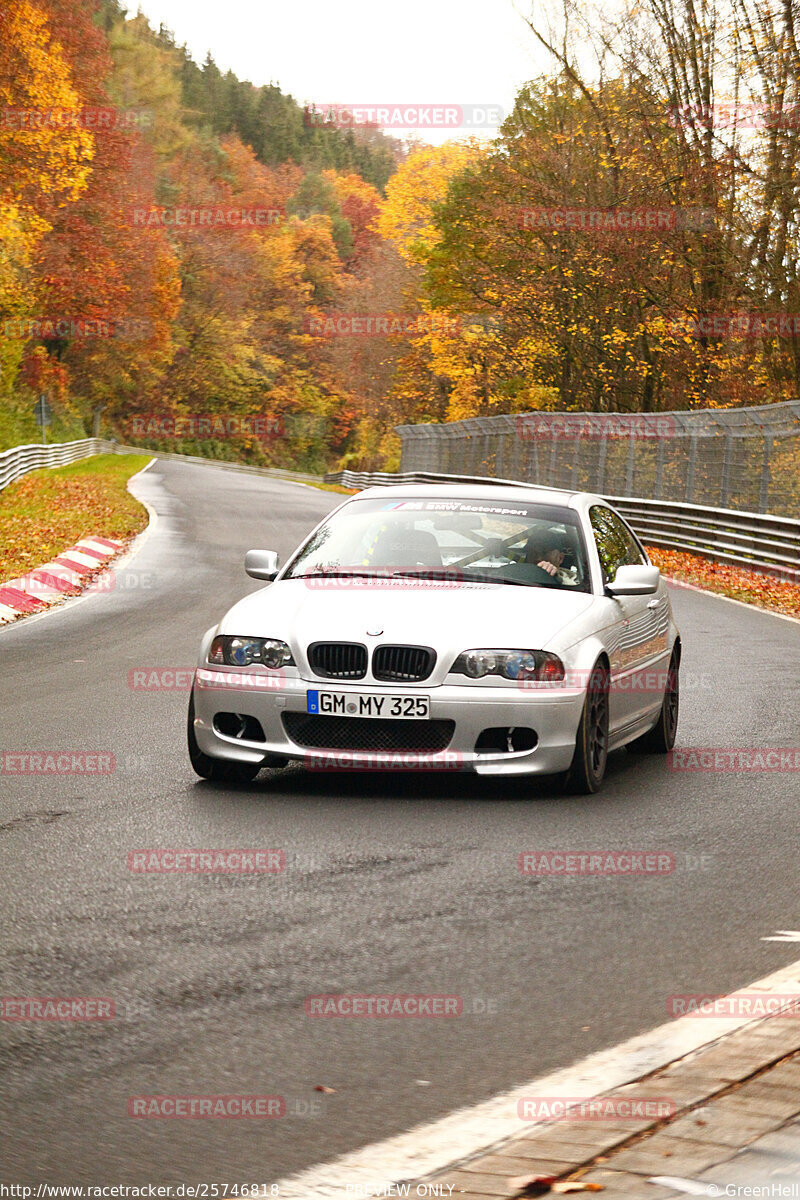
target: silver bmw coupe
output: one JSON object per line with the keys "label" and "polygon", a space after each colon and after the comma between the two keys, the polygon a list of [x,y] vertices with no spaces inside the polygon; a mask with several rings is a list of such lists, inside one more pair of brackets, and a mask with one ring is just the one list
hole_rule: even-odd
{"label": "silver bmw coupe", "polygon": [[665,582],[626,521],[597,495],[490,482],[374,487],[347,499],[318,525],[281,568],[273,550],[250,550],[244,569],[269,585],[242,599],[203,638],[189,706],[188,739],[192,767],[205,779],[245,783],[262,769],[298,761],[313,769],[384,769],[467,770],[482,775],[553,775],[574,792],[595,793],[602,784],[609,752],[619,747],[664,754],[673,747],[678,719],[680,643]]}

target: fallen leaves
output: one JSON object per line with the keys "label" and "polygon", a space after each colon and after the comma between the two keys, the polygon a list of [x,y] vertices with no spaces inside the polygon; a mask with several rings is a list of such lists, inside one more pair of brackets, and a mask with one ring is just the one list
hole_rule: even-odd
{"label": "fallen leaves", "polygon": [[748,603],[757,605],[788,615],[800,617],[800,584],[749,568],[720,563],[693,554],[648,546],[647,551],[652,563],[666,575],[679,582],[685,582]]}
{"label": "fallen leaves", "polygon": [[531,1174],[507,1179],[508,1186],[516,1191],[520,1197],[529,1197],[550,1194],[568,1194],[584,1192],[598,1192],[604,1190],[604,1185],[580,1180],[560,1180],[554,1175]]}
{"label": "fallen leaves", "polygon": [[584,1183],[580,1180],[564,1180],[564,1183],[553,1183],[552,1192],[558,1192],[562,1193],[573,1192],[604,1192],[604,1184],[600,1183]]}
{"label": "fallen leaves", "polygon": [[596,1192],[604,1190],[604,1185],[592,1182],[572,1181],[564,1181],[554,1184],[551,1190],[555,1193],[565,1194],[583,1192]]}
{"label": "fallen leaves", "polygon": [[145,465],[147,458],[130,455],[101,455],[59,469],[34,472],[11,484],[0,493],[0,581],[17,577],[44,564],[85,537],[97,535],[125,541],[144,528],[147,522],[147,512],[126,489],[127,480]]}
{"label": "fallen leaves", "polygon": [[532,1196],[543,1195],[551,1191],[552,1185],[556,1183],[558,1177],[550,1175],[531,1174],[511,1178],[507,1181],[509,1186],[522,1196]]}

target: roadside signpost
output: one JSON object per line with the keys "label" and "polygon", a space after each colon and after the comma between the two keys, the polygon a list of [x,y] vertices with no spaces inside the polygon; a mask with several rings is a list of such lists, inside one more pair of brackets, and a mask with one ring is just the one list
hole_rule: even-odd
{"label": "roadside signpost", "polygon": [[51,410],[46,397],[43,393],[36,399],[34,412],[36,423],[42,428],[42,439],[44,444],[47,444],[47,436],[46,431],[47,427],[51,422]]}

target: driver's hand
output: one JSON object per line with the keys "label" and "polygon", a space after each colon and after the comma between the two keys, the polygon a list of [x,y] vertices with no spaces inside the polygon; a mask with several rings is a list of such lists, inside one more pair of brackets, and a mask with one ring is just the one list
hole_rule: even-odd
{"label": "driver's hand", "polygon": [[542,569],[552,576],[556,576],[558,568],[552,563],[546,560],[538,562],[538,567]]}

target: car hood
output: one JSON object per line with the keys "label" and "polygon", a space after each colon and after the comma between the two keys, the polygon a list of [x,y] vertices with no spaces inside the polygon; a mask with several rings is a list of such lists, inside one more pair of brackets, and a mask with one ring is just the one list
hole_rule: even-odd
{"label": "car hood", "polygon": [[280,638],[289,644],[300,667],[306,665],[305,648],[315,641],[353,641],[371,645],[391,643],[432,646],[438,653],[439,660],[475,647],[545,648],[561,629],[587,612],[596,598],[591,595],[558,589],[498,585],[432,583],[416,584],[408,580],[374,582],[330,579],[323,580],[281,580],[244,598],[229,611],[219,626],[218,633]]}

